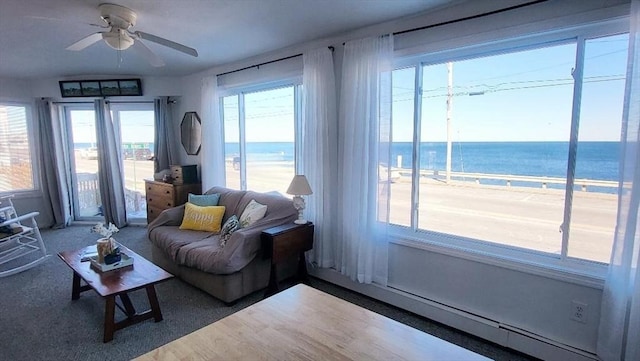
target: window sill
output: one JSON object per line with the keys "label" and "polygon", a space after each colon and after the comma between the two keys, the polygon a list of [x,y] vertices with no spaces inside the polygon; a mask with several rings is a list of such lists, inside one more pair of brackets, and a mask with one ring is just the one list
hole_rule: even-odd
{"label": "window sill", "polygon": [[482,263],[505,268],[517,271],[602,290],[608,266],[604,264],[571,258],[563,260],[558,256],[541,252],[485,242],[473,241],[451,236],[439,234],[434,232],[412,231],[406,228],[391,226],[389,230],[390,242],[394,244],[415,248]]}

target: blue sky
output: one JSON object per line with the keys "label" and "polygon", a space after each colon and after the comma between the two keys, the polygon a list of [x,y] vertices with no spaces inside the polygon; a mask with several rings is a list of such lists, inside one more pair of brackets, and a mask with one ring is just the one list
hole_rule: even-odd
{"label": "blue sky", "polygon": [[[571,117],[573,86],[571,74],[575,64],[576,44],[572,43],[543,48],[462,61],[453,63],[452,132],[452,141],[568,141]],[[580,140],[598,140],[619,141],[626,61],[627,35],[623,35],[586,41],[584,82],[580,127]],[[421,141],[446,141],[447,68],[445,63],[425,67],[423,73],[423,107]],[[394,73],[394,96],[393,131],[394,141],[412,141],[412,117],[413,69],[404,69]]]}

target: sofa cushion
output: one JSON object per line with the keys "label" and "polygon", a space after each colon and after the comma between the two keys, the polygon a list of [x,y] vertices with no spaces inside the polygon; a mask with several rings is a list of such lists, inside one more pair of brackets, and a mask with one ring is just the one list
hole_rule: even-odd
{"label": "sofa cushion", "polygon": [[153,244],[164,251],[167,256],[175,262],[177,259],[178,252],[183,246],[206,239],[210,242],[214,242],[212,237],[215,233],[209,232],[186,230],[181,230],[176,226],[159,226],[149,230],[149,238]]}
{"label": "sofa cushion", "polygon": [[222,274],[227,273],[222,271],[226,268],[227,260],[221,259],[222,248],[220,245],[220,235],[214,235],[214,236],[201,240],[192,242],[184,245],[180,248],[177,254],[176,261],[177,264],[183,266],[192,267],[207,272]]}
{"label": "sofa cushion", "polygon": [[194,204],[198,206],[218,206],[220,195],[216,193],[210,194],[198,195],[190,193],[188,195],[188,202]]}
{"label": "sofa cushion", "polygon": [[243,228],[247,227],[253,224],[264,217],[267,211],[267,205],[261,204],[252,199],[248,205],[244,209],[239,219],[240,226]]}
{"label": "sofa cushion", "polygon": [[221,227],[222,220],[225,212],[225,206],[216,206],[202,207],[186,202],[183,220],[179,228],[182,230],[192,230],[214,232],[219,232]]}

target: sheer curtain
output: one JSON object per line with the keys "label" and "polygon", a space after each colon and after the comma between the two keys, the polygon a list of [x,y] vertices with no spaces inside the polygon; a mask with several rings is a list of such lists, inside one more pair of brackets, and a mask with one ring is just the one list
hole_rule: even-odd
{"label": "sheer curtain", "polygon": [[123,180],[123,166],[119,139],[111,117],[110,107],[104,100],[100,99],[94,101],[98,148],[98,156],[99,182],[102,204],[102,208],[106,223],[112,223],[120,228],[126,225],[126,207]]}
{"label": "sheer curtain", "polygon": [[333,53],[329,48],[323,48],[303,53],[303,109],[302,136],[303,172],[306,176],[314,194],[308,197],[306,210],[309,218],[315,222],[314,246],[313,250],[309,252],[309,261],[316,266],[326,268],[335,266],[335,214],[334,195],[337,188],[337,116]]}
{"label": "sheer curtain", "polygon": [[603,294],[597,353],[603,361],[624,360],[640,360],[640,270],[639,266],[640,250],[640,220],[638,210],[640,202],[640,0],[633,0],[631,6],[629,51],[622,125],[621,184],[619,190],[618,220],[610,264]]}
{"label": "sheer curtain", "polygon": [[203,192],[216,185],[225,185],[226,180],[225,171],[224,146],[223,128],[219,110],[219,100],[217,94],[217,78],[215,75],[203,78],[201,97],[202,135],[201,161],[202,189]]}
{"label": "sheer curtain", "polygon": [[161,97],[154,100],[155,120],[154,151],[154,172],[158,172],[168,168],[173,164],[178,164],[179,158],[178,152],[175,148],[175,131],[173,127],[172,107],[168,97]]}
{"label": "sheer curtain", "polygon": [[61,130],[57,113],[54,113],[55,106],[52,106],[50,99],[41,98],[36,101],[37,112],[38,116],[37,118],[39,133],[40,159],[42,174],[44,199],[51,211],[53,219],[51,227],[62,228],[69,224],[71,218],[67,191],[63,185],[66,184],[66,174],[61,163],[64,162],[61,139]]}
{"label": "sheer curtain", "polygon": [[391,35],[378,38],[370,38],[347,42],[344,49],[339,119],[340,123],[339,154],[340,154],[338,224],[336,265],[340,272],[361,283],[378,283],[386,286],[388,263],[387,225],[388,221],[388,183],[384,178],[384,168],[389,166],[389,151],[391,103],[391,75],[393,59],[393,37]]}

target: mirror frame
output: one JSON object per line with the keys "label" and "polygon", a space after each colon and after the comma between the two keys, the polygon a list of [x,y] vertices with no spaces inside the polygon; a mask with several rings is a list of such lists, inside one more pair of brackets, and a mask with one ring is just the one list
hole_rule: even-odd
{"label": "mirror frame", "polygon": [[188,155],[198,155],[201,148],[201,120],[196,112],[186,112],[183,117],[180,127],[181,133],[181,142],[184,149]]}

